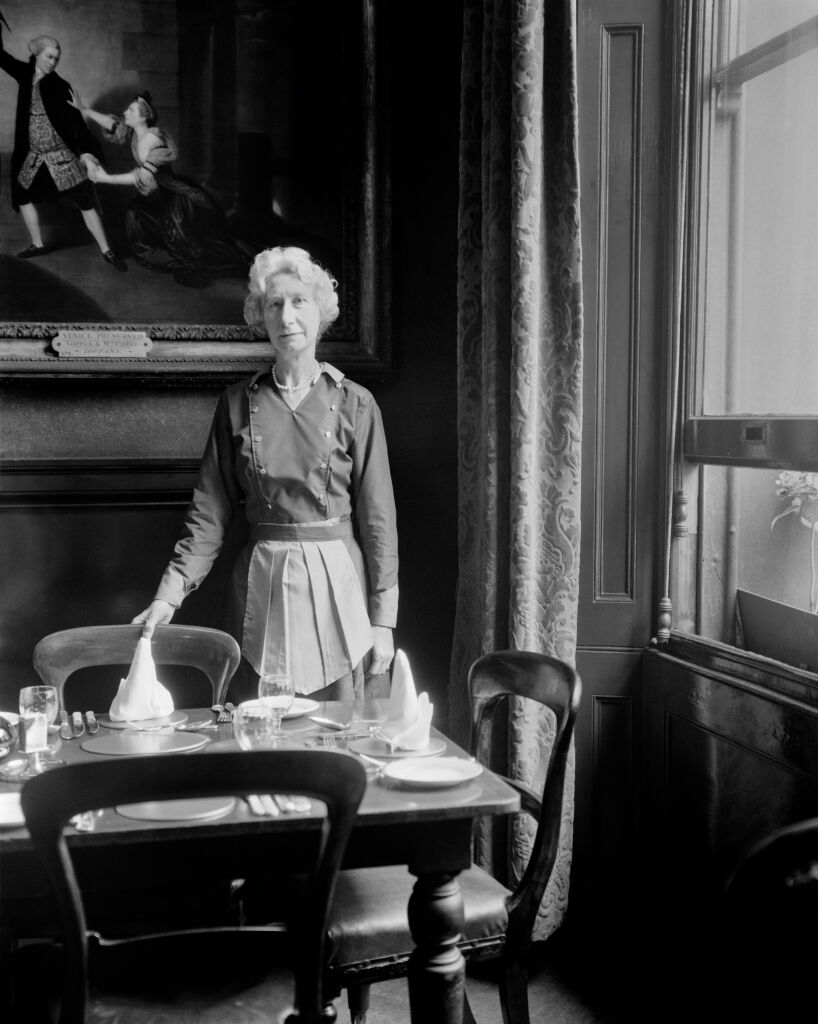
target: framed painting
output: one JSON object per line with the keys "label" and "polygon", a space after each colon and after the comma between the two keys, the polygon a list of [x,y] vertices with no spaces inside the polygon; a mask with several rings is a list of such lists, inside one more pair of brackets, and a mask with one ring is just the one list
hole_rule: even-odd
{"label": "framed painting", "polygon": [[362,379],[390,378],[389,177],[382,120],[384,71],[379,55],[377,0],[126,0],[0,0],[3,51],[0,55],[0,378],[121,377],[166,383],[236,380],[269,360],[269,341],[255,336],[242,318],[247,276],[254,254],[275,245],[306,248],[338,281],[341,315],[319,344],[319,355]]}

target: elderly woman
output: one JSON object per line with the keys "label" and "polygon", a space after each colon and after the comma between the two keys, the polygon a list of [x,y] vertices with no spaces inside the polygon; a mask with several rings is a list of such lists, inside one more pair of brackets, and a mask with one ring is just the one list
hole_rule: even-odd
{"label": "elderly woman", "polygon": [[160,127],[150,93],[136,95],[121,118],[84,107],[76,94],[72,103],[85,117],[97,123],[111,142],[129,144],[135,164],[132,170],[112,175],[98,164],[89,167],[89,175],[95,183],[133,187],[139,195],[127,206],[126,231],[130,247],[138,263],[149,269],[172,274],[177,283],[191,287],[205,287],[211,279],[246,275],[254,252],[233,238],[225,215],[214,199],[200,186],[175,172],[172,165],[178,155],[177,146],[171,135]]}
{"label": "elderly woman", "polygon": [[20,211],[32,243],[17,256],[26,259],[46,254],[51,249],[43,241],[37,205],[66,197],[76,205],[104,260],[118,271],[127,271],[127,265],[111,250],[97,206],[94,188],[87,176],[86,167],[97,162],[101,152],[99,146],[76,111],[71,109],[71,86],[55,72],[61,57],[61,47],[56,39],[45,34],[29,41],[29,62],[17,60],[5,51],[2,41],[2,21],[0,21],[0,67],[18,82],[14,148],[11,163],[11,197],[13,209]]}
{"label": "elderly woman", "polygon": [[132,621],[145,623],[149,635],[156,624],[168,622],[186,595],[201,583],[219,553],[228,525],[242,501],[249,526],[249,541],[234,567],[230,597],[240,625],[235,631],[242,647],[243,663],[230,693],[234,700],[254,694],[260,673],[291,674],[296,692],[335,700],[364,695],[362,659],[371,651],[367,676],[385,673],[391,663],[398,597],[395,508],[381,415],[372,395],[333,366],[316,361],[317,340],[338,315],[337,283],[301,248],[279,247],[258,253],[251,268],[244,318],[261,335],[268,335],[276,358],[272,366],[229,388],[221,395],[183,531],[152,604]]}

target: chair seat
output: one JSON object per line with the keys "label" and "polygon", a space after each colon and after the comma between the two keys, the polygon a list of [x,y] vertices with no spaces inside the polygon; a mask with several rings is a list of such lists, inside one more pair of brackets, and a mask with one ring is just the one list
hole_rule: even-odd
{"label": "chair seat", "polygon": [[[330,917],[329,935],[330,963],[334,969],[343,969],[346,964],[355,964],[357,969],[365,969],[367,961],[378,961],[410,953],[413,947],[407,916],[407,903],[415,880],[403,865],[342,871],[339,876]],[[479,867],[473,867],[459,874],[458,880],[463,897],[465,921],[462,941],[469,942],[492,939],[503,942],[509,919],[505,903],[511,892]]]}

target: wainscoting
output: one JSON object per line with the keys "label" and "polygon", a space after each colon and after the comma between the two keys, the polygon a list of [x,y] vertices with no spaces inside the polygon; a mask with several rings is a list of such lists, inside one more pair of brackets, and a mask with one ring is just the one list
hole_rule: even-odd
{"label": "wainscoting", "polygon": [[726,877],[747,848],[779,826],[818,814],[818,677],[732,648],[674,634],[669,644],[646,653],[644,696],[646,806],[646,835],[650,872],[687,907],[710,912],[716,907]]}
{"label": "wainscoting", "polygon": [[[149,603],[176,540],[195,478],[197,463],[180,459],[124,459],[107,461],[81,460],[6,461],[3,466],[3,485],[0,503],[0,634],[0,706],[15,708],[18,688],[36,681],[31,659],[34,643],[49,632],[82,624],[126,623]],[[218,618],[221,570],[218,564],[203,586],[186,603],[177,620],[205,625],[215,625]]]}

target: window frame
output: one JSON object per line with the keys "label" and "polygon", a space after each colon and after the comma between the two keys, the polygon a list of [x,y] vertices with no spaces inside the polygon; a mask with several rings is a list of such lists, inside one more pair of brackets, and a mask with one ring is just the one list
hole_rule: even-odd
{"label": "window frame", "polygon": [[[753,665],[763,678],[791,673],[815,687],[818,676],[735,645],[744,642],[733,633],[737,595],[735,547],[724,552],[721,569],[712,569],[706,539],[713,510],[704,475],[708,466],[776,470],[818,472],[818,415],[704,414],[700,351],[704,330],[704,290],[707,274],[704,222],[708,212],[710,152],[717,84],[732,72],[748,78],[818,46],[818,15],[730,61],[713,61],[714,20],[719,14],[717,0],[674,0],[671,17],[672,65],[676,71],[669,112],[674,128],[667,155],[677,183],[669,198],[667,246],[668,265],[667,296],[670,332],[667,366],[669,404],[667,412],[668,472],[662,485],[667,517],[655,643],[707,652],[730,651],[731,662],[742,675]],[[722,569],[721,600],[724,629],[711,631],[712,596],[707,587]]]}
{"label": "window frame", "polygon": [[687,350],[682,359],[689,369],[684,383],[681,457],[686,463],[818,471],[818,416],[707,414],[701,413],[703,388],[700,352],[704,332],[700,300],[707,271],[706,258],[702,251],[702,228],[708,189],[702,170],[707,164],[712,126],[718,107],[732,102],[723,92],[726,80],[740,85],[780,65],[818,47],[818,15],[729,60],[717,63],[716,71],[711,74],[712,60],[706,59],[717,42],[716,20],[718,0],[690,5],[693,45],[690,90],[690,158],[686,193],[691,197],[688,213],[688,269],[684,304],[687,315]]}

